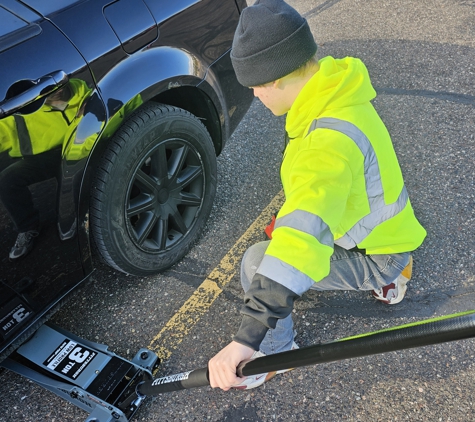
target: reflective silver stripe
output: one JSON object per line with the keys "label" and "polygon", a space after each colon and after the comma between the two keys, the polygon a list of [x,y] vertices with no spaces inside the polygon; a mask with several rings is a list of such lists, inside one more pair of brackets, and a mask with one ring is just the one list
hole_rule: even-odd
{"label": "reflective silver stripe", "polygon": [[350,249],[365,239],[375,227],[393,217],[403,210],[407,204],[408,198],[407,190],[404,185],[396,202],[389,204],[384,203],[384,193],[379,166],[376,155],[371,143],[364,133],[352,123],[338,119],[332,118],[321,118],[313,121],[311,125],[308,133],[318,128],[323,128],[337,131],[349,137],[359,148],[364,158],[364,174],[366,185],[366,191],[370,208],[370,213],[359,221],[341,238],[335,241],[336,244],[346,249]]}
{"label": "reflective silver stripe", "polygon": [[318,128],[324,128],[334,130],[344,134],[350,138],[359,148],[364,158],[364,173],[366,184],[366,190],[371,211],[385,205],[384,200],[384,195],[378,161],[374,150],[369,140],[361,130],[353,124],[349,122],[333,118],[322,118],[313,121],[310,128],[309,133]]}
{"label": "reflective silver stripe", "polygon": [[356,242],[347,234],[345,234],[345,235],[338,239],[334,241],[335,244],[347,250],[351,249],[356,246]]}
{"label": "reflective silver stripe", "polygon": [[318,216],[309,212],[301,210],[296,210],[276,220],[274,229],[281,227],[289,227],[303,232],[313,236],[322,244],[333,248],[334,241],[333,235],[328,225]]}
{"label": "reflective silver stripe", "polygon": [[337,245],[346,249],[351,249],[364,240],[371,232],[377,226],[395,216],[405,208],[409,199],[407,191],[404,186],[396,202],[388,205],[385,205],[381,208],[370,213],[357,222],[345,235],[334,242]]}
{"label": "reflective silver stripe", "polygon": [[309,277],[292,266],[273,256],[265,255],[257,271],[260,274],[273,280],[278,280],[278,283],[289,289],[300,296],[309,289],[316,282]]}

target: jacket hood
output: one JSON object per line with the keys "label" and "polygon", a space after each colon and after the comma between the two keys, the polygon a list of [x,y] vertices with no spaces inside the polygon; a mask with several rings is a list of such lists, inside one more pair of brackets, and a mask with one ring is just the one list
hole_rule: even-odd
{"label": "jacket hood", "polygon": [[342,59],[336,59],[332,57],[325,57],[319,61],[320,68],[305,86],[299,94],[287,115],[286,129],[290,138],[302,136],[301,132],[315,119],[321,117],[326,111],[340,108],[349,107],[369,102],[376,97],[376,93],[371,84],[367,69],[361,60],[350,57]]}

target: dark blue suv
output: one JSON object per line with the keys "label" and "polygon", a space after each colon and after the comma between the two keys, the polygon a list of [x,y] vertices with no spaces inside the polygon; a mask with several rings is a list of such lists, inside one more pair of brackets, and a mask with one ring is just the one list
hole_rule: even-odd
{"label": "dark blue suv", "polygon": [[216,188],[216,158],[252,102],[252,92],[237,83],[229,56],[234,31],[245,0],[0,0],[0,361],[25,340],[69,294],[93,272],[93,256],[126,273],[137,275],[153,274],[170,266],[185,255],[199,235],[211,210]]}

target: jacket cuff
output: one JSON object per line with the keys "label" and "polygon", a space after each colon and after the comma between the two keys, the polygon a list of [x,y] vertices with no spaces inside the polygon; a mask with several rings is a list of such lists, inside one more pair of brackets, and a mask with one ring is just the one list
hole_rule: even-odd
{"label": "jacket cuff", "polygon": [[257,351],[269,328],[262,324],[257,320],[247,315],[243,315],[241,325],[237,333],[234,337],[234,341],[249,347]]}

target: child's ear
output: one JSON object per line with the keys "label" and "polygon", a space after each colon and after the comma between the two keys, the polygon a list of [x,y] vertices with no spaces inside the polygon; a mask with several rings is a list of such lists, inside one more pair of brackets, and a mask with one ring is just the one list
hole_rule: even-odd
{"label": "child's ear", "polygon": [[283,83],[282,79],[278,79],[272,82],[272,84],[273,88],[276,89],[281,89],[283,87]]}

